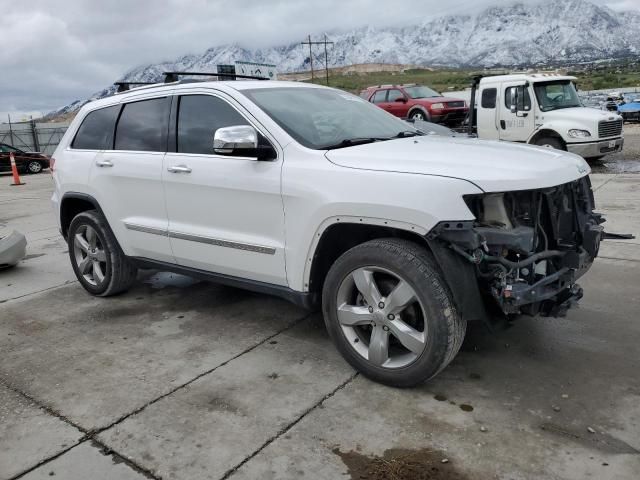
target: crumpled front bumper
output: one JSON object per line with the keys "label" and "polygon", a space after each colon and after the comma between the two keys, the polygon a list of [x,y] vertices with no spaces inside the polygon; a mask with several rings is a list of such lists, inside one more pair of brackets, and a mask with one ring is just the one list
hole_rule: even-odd
{"label": "crumpled front bumper", "polygon": [[21,233],[14,230],[7,235],[0,238],[0,269],[16,265],[26,254],[26,250],[27,242],[25,236]]}

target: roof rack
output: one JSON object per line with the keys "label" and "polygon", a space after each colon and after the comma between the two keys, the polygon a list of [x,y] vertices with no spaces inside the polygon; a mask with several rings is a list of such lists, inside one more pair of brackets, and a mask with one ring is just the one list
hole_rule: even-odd
{"label": "roof rack", "polygon": [[130,86],[133,85],[152,85],[156,83],[157,82],[115,82],[114,85],[118,86],[117,91],[117,93],[121,93],[130,90]]}
{"label": "roof rack", "polygon": [[268,78],[248,75],[241,75],[233,73],[226,73],[194,72],[182,72],[177,71],[173,72],[164,72],[163,75],[165,76],[164,83],[171,83],[179,81],[179,76],[206,76],[227,77],[247,79],[262,80],[269,80]]}

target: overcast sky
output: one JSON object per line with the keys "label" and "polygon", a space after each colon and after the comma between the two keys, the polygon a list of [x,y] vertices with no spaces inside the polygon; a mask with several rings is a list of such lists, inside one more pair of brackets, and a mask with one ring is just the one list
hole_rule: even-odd
{"label": "overcast sky", "polygon": [[[474,12],[492,5],[516,3],[512,0],[403,0],[388,1],[366,0],[61,0],[0,0],[2,27],[0,55],[0,121],[6,121],[6,112],[46,112],[90,95],[111,83],[131,68],[143,64],[172,59],[183,54],[202,52],[212,46],[236,42],[248,47],[270,46],[298,40],[310,33],[372,25],[379,26],[413,24],[433,16]],[[640,9],[640,0],[591,0],[595,4],[606,5],[617,10]]]}

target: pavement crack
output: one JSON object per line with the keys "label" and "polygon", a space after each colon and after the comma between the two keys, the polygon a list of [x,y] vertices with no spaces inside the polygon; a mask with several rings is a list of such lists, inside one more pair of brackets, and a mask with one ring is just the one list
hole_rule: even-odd
{"label": "pavement crack", "polygon": [[274,435],[268,439],[259,447],[246,457],[239,463],[230,469],[222,476],[220,480],[226,480],[236,473],[240,468],[256,456],[267,447],[290,430],[312,412],[322,405],[327,400],[331,398],[337,393],[348,385],[358,376],[358,372],[355,372],[330,392],[328,393],[317,402],[307,409],[299,416],[291,422],[282,428]]}
{"label": "pavement crack", "polygon": [[13,476],[8,478],[8,480],[17,480],[32,472],[37,469],[62,456],[86,441],[84,437],[72,445],[62,450],[57,453],[46,458],[29,468]]}
{"label": "pavement crack", "polygon": [[28,293],[14,297],[0,300],[0,304],[1,304],[38,294],[63,287],[78,282],[77,280],[68,280],[63,283],[40,290],[33,292]]}
{"label": "pavement crack", "polygon": [[0,384],[10,390],[22,396],[42,410],[50,415],[59,419],[83,433],[85,438],[89,432],[89,431],[50,406],[46,405],[39,401],[31,395],[5,381],[5,380],[0,379]]}

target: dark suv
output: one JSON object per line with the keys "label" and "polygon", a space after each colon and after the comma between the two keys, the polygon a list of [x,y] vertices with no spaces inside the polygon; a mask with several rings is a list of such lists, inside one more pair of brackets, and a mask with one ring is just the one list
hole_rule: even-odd
{"label": "dark suv", "polygon": [[0,172],[11,171],[10,157],[10,153],[14,154],[16,165],[20,173],[39,173],[44,169],[49,168],[50,164],[50,158],[43,154],[38,152],[26,152],[17,148],[0,142]]}
{"label": "dark suv", "polygon": [[468,112],[467,102],[461,99],[445,97],[428,87],[419,85],[381,85],[367,88],[361,92],[360,96],[398,117],[422,120],[450,125],[460,125],[465,119]]}

